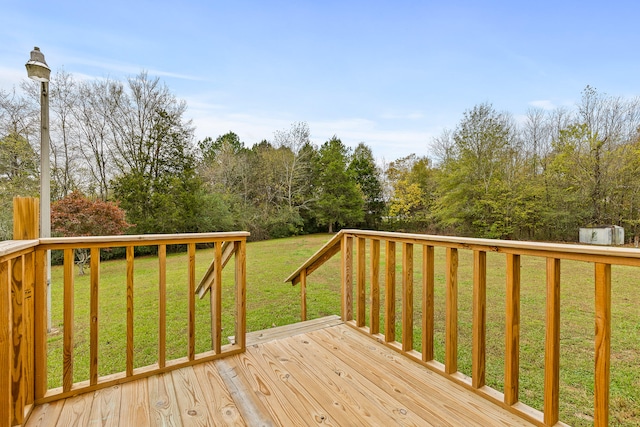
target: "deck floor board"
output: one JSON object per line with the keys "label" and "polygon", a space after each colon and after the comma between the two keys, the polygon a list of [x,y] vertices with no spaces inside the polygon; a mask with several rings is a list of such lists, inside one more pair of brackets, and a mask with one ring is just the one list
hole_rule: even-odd
{"label": "deck floor board", "polygon": [[332,426],[375,425],[393,426],[531,426],[534,425],[437,374],[331,317],[324,321],[315,321],[256,334],[244,353],[111,387],[36,407],[25,426],[84,425],[117,426],[302,426],[324,425]]}

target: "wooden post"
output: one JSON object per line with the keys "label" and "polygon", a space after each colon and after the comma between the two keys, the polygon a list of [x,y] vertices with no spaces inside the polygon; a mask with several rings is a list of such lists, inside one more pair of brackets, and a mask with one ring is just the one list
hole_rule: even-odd
{"label": "wooden post", "polygon": [[487,283],[486,276],[486,251],[474,251],[474,277],[473,300],[473,332],[472,355],[472,384],[473,388],[482,388],[485,384],[486,342],[486,287]]}
{"label": "wooden post", "polygon": [[345,235],[342,240],[342,276],[342,319],[344,322],[353,320],[353,242],[353,238]]}
{"label": "wooden post", "polygon": [[423,245],[423,258],[422,263],[423,285],[423,294],[422,298],[423,310],[422,329],[423,327],[422,338],[422,361],[431,361],[434,357],[434,322],[435,318],[434,305],[434,246]]}
{"label": "wooden post", "polygon": [[357,253],[356,266],[356,293],[357,297],[356,302],[356,324],[359,328],[365,326],[366,308],[366,295],[365,291],[366,271],[365,267],[366,253],[366,238],[358,237],[356,241],[356,249]]}
{"label": "wooden post", "polygon": [[396,273],[395,269],[396,263],[395,242],[387,240],[386,243],[386,254],[385,252],[386,266],[385,295],[385,342],[391,342],[395,341],[395,287]]}
{"label": "wooden post", "polygon": [[25,198],[21,197],[14,197],[13,202],[13,240],[28,240],[37,239],[39,236],[39,199],[29,197]]}
{"label": "wooden post", "polygon": [[560,259],[547,258],[547,286],[546,319],[545,358],[544,399],[544,421],[545,425],[555,425],[559,419],[559,376],[560,354]]}
{"label": "wooden post", "polygon": [[370,334],[379,334],[380,301],[379,277],[380,255],[380,241],[376,239],[371,239],[371,270],[370,275],[371,279],[370,298]]}
{"label": "wooden post", "polygon": [[455,248],[446,248],[446,263],[447,267],[446,284],[445,343],[445,373],[450,374],[457,373],[458,318],[458,250]]}
{"label": "wooden post", "polygon": [[610,350],[611,336],[611,265],[607,264],[595,263],[595,304],[596,310],[595,335],[595,370],[594,415],[594,426],[608,426],[609,417]]}
{"label": "wooden post", "polygon": [[12,309],[11,286],[9,278],[9,261],[0,263],[0,390],[3,390],[0,394],[0,425],[5,425],[9,426],[13,424],[13,402],[11,390],[12,386],[13,346],[12,321]]}
{"label": "wooden post", "polygon": [[246,240],[235,242],[235,270],[236,292],[236,329],[235,333],[236,337],[235,342],[244,352],[246,345]]}
{"label": "wooden post", "polygon": [[306,288],[307,270],[306,268],[300,271],[300,280],[301,302],[301,321],[307,321],[307,292]]}
{"label": "wooden post", "polygon": [[413,244],[407,243],[403,243],[402,250],[402,335],[402,348],[405,352],[413,349]]}
{"label": "wooden post", "polygon": [[519,399],[519,350],[520,328],[520,255],[512,254],[507,254],[506,316],[505,355],[504,402],[508,405],[514,405]]}

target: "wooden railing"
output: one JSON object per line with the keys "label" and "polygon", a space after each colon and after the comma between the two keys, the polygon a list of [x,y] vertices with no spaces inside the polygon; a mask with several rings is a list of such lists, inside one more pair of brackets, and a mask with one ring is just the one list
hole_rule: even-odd
{"label": "wooden railing", "polygon": [[[246,232],[64,238],[1,242],[0,250],[0,425],[21,425],[35,404],[39,404],[198,363],[242,352],[245,348],[246,318]],[[98,342],[102,324],[98,308],[101,285],[100,272],[100,250],[117,247],[126,248],[126,277],[123,284],[126,288],[126,333],[125,368],[123,372],[100,376],[98,369],[100,358]],[[158,256],[157,275],[158,316],[157,321],[157,362],[140,368],[134,365],[134,333],[135,265],[134,249],[139,246],[156,247]],[[188,254],[186,270],[187,314],[187,343],[186,356],[171,360],[167,358],[167,245],[186,245]],[[48,382],[46,276],[46,250],[60,250],[64,253],[62,356],[62,386],[49,389]],[[74,374],[76,326],[74,322],[74,251],[80,249],[90,250],[90,263],[89,376],[78,381]],[[195,313],[196,285],[196,244],[213,244],[214,248],[211,265],[201,284],[201,296],[210,288],[211,308],[211,350],[196,354]],[[222,315],[222,269],[231,256],[235,256],[235,342],[223,346]]]}
{"label": "wooden railing", "polygon": [[[341,252],[342,288],[342,319],[353,327],[434,371],[540,426],[564,425],[559,419],[560,351],[560,260],[577,260],[594,264],[595,286],[595,316],[594,425],[607,427],[609,420],[610,348],[611,338],[611,265],[640,266],[640,251],[632,249],[464,238],[354,230],[342,230],[284,281],[301,284],[302,318],[306,318],[306,284],[308,275],[337,253]],[[543,410],[539,411],[522,403],[519,397],[521,255],[546,258],[546,326],[544,349],[544,387]],[[506,294],[504,368],[504,392],[487,387],[485,375],[487,331],[487,251],[506,254]],[[460,250],[473,251],[472,365],[470,378],[458,371],[458,262]],[[443,247],[446,252],[445,265],[445,315],[444,364],[434,359],[434,247]],[[420,301],[422,314],[422,342],[416,346],[422,351],[414,351],[414,247],[420,245],[422,256],[417,267],[422,277]],[[401,250],[401,341],[396,341],[396,250]],[[380,272],[381,243],[385,250],[385,272]],[[380,302],[380,277],[384,278],[384,308]],[[378,323],[383,309],[384,325]],[[367,252],[370,260],[367,273]]]}

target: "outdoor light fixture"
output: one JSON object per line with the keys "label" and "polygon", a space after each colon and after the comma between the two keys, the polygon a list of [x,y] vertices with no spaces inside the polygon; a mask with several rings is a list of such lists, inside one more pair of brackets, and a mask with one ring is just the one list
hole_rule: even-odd
{"label": "outdoor light fixture", "polygon": [[[45,61],[44,55],[37,46],[30,54],[30,59],[25,65],[27,69],[28,77],[40,83],[41,122],[40,147],[40,238],[46,238],[51,237],[50,191],[49,126],[49,83],[51,70]],[[46,271],[47,285],[47,330],[51,331],[51,294],[50,290],[51,276],[51,252],[47,250],[47,267]]]}
{"label": "outdoor light fixture", "polygon": [[51,69],[48,66],[45,61],[44,54],[40,51],[39,47],[34,47],[34,51],[31,51],[30,60],[26,64],[27,71],[28,77],[34,80],[41,82],[49,82]]}

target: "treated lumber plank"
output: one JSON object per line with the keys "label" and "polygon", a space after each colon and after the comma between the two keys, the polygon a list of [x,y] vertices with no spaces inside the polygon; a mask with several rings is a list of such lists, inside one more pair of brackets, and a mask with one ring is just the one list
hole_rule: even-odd
{"label": "treated lumber plank", "polygon": [[[342,325],[309,333],[309,339],[324,341],[326,347],[336,354],[344,355],[354,359],[354,367],[363,364],[355,355],[366,353],[366,357],[372,360],[368,363],[376,368],[372,375],[382,378],[386,375],[392,375],[391,384],[399,384],[409,388],[408,396],[426,409],[444,413],[443,417],[449,424],[444,423],[438,425],[473,426],[500,425],[509,426],[531,426],[532,424],[479,396],[475,391],[467,389],[420,365],[379,343],[373,342],[362,333],[346,325]],[[348,350],[340,351],[341,345],[347,346]],[[391,388],[389,393],[398,398]],[[362,369],[358,372],[365,373],[367,369]]]}
{"label": "treated lumber plank", "polygon": [[306,425],[323,423],[330,425],[346,425],[350,423],[357,425],[366,425],[357,416],[353,408],[354,402],[347,403],[341,402],[339,394],[345,393],[333,388],[329,394],[325,383],[316,379],[311,373],[317,367],[309,366],[300,370],[299,364],[295,362],[295,357],[290,350],[282,350],[277,344],[288,340],[281,340],[272,342],[260,348],[251,347],[246,350],[255,362],[256,368],[267,378],[272,379],[272,383],[283,401],[288,402],[289,406],[295,410],[298,416]]}
{"label": "treated lumber plank", "polygon": [[34,399],[39,399],[45,396],[47,388],[47,305],[46,289],[47,287],[46,280],[46,252],[38,249],[35,253],[35,278],[34,301],[34,367],[35,371],[34,376]]}
{"label": "treated lumber plank", "polygon": [[506,327],[505,340],[504,403],[508,405],[514,405],[519,399],[519,360],[520,326],[520,281],[521,277],[520,260],[520,255],[507,254],[507,266],[506,270],[507,274],[506,297],[506,319],[505,323]]}
{"label": "treated lumber plank", "polygon": [[553,425],[559,421],[559,381],[560,359],[560,259],[548,258],[547,263],[546,323],[545,344],[544,399],[544,421],[546,425]]}
{"label": "treated lumber plank", "polygon": [[422,321],[422,361],[429,361],[434,359],[434,348],[435,302],[434,286],[435,282],[434,277],[434,246],[423,245],[423,258],[422,263],[423,281],[422,310],[423,314]]}
{"label": "treated lumber plank", "polygon": [[446,248],[446,266],[447,270],[446,277],[446,299],[445,322],[445,373],[450,374],[457,372],[458,325],[458,250],[454,248]]}
{"label": "treated lumber plank", "polygon": [[301,321],[307,321],[307,271],[308,270],[304,269],[300,271],[299,279],[300,277],[300,285],[301,307]]}
{"label": "treated lumber plank", "polygon": [[214,425],[227,426],[243,426],[247,425],[243,419],[231,395],[213,362],[209,362],[201,364],[194,365],[193,369],[199,382],[209,410],[213,418],[212,420]]}
{"label": "treated lumber plank", "polygon": [[126,246],[126,300],[127,304],[126,321],[126,376],[133,376],[134,356],[134,246]]}
{"label": "treated lumber plank", "polygon": [[220,242],[214,246],[214,258],[213,262],[215,266],[214,273],[214,278],[212,288],[210,292],[211,333],[212,347],[214,352],[220,354],[222,343],[222,277],[221,267],[222,248]]}
{"label": "treated lumber plank", "polygon": [[342,276],[342,319],[345,321],[353,320],[353,238],[348,236],[344,236],[342,242],[342,255],[341,262],[342,266],[341,270]]}
{"label": "treated lumber plank", "polygon": [[[215,270],[216,266],[214,257],[211,262],[205,274],[198,284],[195,291],[198,295],[201,300],[204,296],[213,284],[215,280]],[[222,243],[222,269],[224,269],[226,265],[229,261],[233,255],[235,251],[235,242],[230,241],[226,241]]]}
{"label": "treated lumber plank", "polygon": [[413,349],[413,263],[413,244],[403,243],[402,248],[402,351],[408,351]]}
{"label": "treated lumber plank", "polygon": [[73,383],[73,365],[74,359],[73,355],[74,343],[74,249],[64,249],[64,274],[63,319],[63,391],[69,391]]}
{"label": "treated lumber plank", "polygon": [[182,425],[178,404],[172,377],[171,373],[162,373],[148,378],[149,408],[151,425],[154,426],[178,427]]}
{"label": "treated lumber plank", "polygon": [[236,334],[238,337],[236,343],[243,351],[246,345],[246,272],[246,241],[242,240],[234,243],[235,249],[235,275],[236,297],[235,318]]}
{"label": "treated lumber plank", "polygon": [[[267,418],[275,425],[281,426],[290,425],[307,425],[308,421],[301,417],[288,399],[283,395],[274,379],[266,374],[260,366],[251,350],[260,349],[260,346],[247,347],[246,353],[240,354],[228,359],[221,361],[233,367],[238,375],[243,377],[245,387],[241,389],[240,399],[245,402],[248,402],[248,406],[257,407],[262,418]],[[257,405],[255,400],[258,400],[261,404]]]}
{"label": "treated lumber plank", "polygon": [[57,423],[65,403],[64,400],[59,400],[52,402],[40,405],[36,405],[28,419],[24,427],[51,427],[56,426]]}
{"label": "treated lumber plank", "polygon": [[380,290],[379,285],[380,263],[380,241],[376,239],[371,239],[370,242],[371,250],[370,261],[371,265],[370,280],[371,283],[370,288],[370,332],[373,335],[378,334],[380,330]]}
{"label": "treated lumber plank", "polygon": [[99,293],[100,271],[100,248],[92,248],[90,260],[90,360],[90,384],[93,385],[97,384],[98,378],[98,336],[99,330],[98,303]]}
{"label": "treated lumber plank", "polygon": [[358,238],[356,241],[356,251],[357,255],[356,264],[356,323],[359,328],[365,325],[366,315],[366,295],[365,290],[366,282],[366,239],[362,238]]}
{"label": "treated lumber plank", "polygon": [[0,262],[0,390],[4,390],[0,395],[0,425],[5,425],[10,426],[13,422],[13,405],[12,394],[8,391],[12,389],[13,341],[12,314],[12,308],[11,285],[9,277],[9,265],[11,261]]}
{"label": "treated lumber plank", "polygon": [[[121,398],[122,391],[120,386],[114,386],[99,390],[93,393],[93,402],[89,418],[89,425],[94,426],[94,425],[104,427],[119,427],[120,416]],[[77,397],[71,398],[76,399]]]}
{"label": "treated lumber plank", "polygon": [[24,417],[24,409],[26,404],[27,384],[25,376],[27,365],[26,359],[27,343],[25,336],[28,326],[25,322],[24,315],[24,292],[23,288],[24,268],[24,256],[20,256],[10,261],[10,276],[12,301],[11,316],[9,321],[12,325],[12,335],[13,357],[11,371],[12,382],[11,391],[13,402],[13,424],[22,424]]}
{"label": "treated lumber plank", "polygon": [[56,426],[60,427],[75,426],[84,426],[89,425],[89,418],[94,397],[93,393],[86,393],[71,399],[65,400],[64,405]]}
{"label": "treated lumber plank", "polygon": [[34,334],[35,328],[35,316],[34,312],[35,308],[34,294],[35,278],[34,264],[35,260],[35,256],[32,252],[23,256],[24,261],[23,300],[23,312],[25,328],[24,335],[26,353],[25,358],[26,367],[25,371],[25,383],[28,384],[25,397],[27,406],[34,402],[34,391],[35,361],[34,357],[35,351],[35,338]]}
{"label": "treated lumber plank", "polygon": [[159,300],[158,323],[159,321],[158,330],[158,364],[160,368],[165,367],[166,361],[166,245],[159,245],[158,248],[159,276],[159,283],[158,296]]}
{"label": "treated lumber plank", "polygon": [[[411,411],[393,397],[380,389],[376,379],[371,380],[359,372],[373,368],[366,364],[356,367],[350,366],[341,361],[338,354],[325,348],[308,336],[278,341],[269,347],[279,346],[288,357],[282,358],[298,379],[307,386],[317,400],[324,403],[328,409],[335,408],[329,411],[329,422],[335,415],[335,409],[343,409],[346,420],[333,418],[338,425],[391,425],[395,424],[414,425],[425,425],[424,420]],[[339,400],[340,407],[331,402]],[[402,393],[399,389],[394,393]]]}
{"label": "treated lumber plank", "polygon": [[142,379],[125,383],[121,385],[121,402],[125,402],[120,406],[120,426],[143,426],[150,425],[149,399],[147,379]]}
{"label": "treated lumber plank", "polygon": [[[314,330],[337,325],[343,323],[340,317],[336,315],[332,315],[324,317],[272,328],[259,331],[251,332],[246,334],[247,346],[253,345],[305,333]],[[228,338],[232,343],[235,339],[234,336]]]}
{"label": "treated lumber plank", "polygon": [[486,251],[474,251],[473,288],[473,319],[472,358],[472,386],[479,389],[485,385],[486,341],[486,308],[487,280]]}
{"label": "treated lumber plank", "polygon": [[595,368],[594,405],[594,426],[599,427],[603,427],[609,425],[609,403],[610,369],[611,325],[611,265],[607,264],[595,264],[595,271]]}
{"label": "treated lumber plank", "polygon": [[171,374],[173,381],[178,406],[180,410],[183,426],[207,426],[211,415],[208,410],[206,401],[203,393],[192,366],[172,371]]}
{"label": "treated lumber plank", "polygon": [[[190,361],[195,359],[195,345],[196,347],[195,338],[195,269],[196,247],[195,243],[190,243],[188,246],[188,293],[187,291],[188,299],[188,334],[187,338],[188,342],[187,356]],[[217,282],[217,287],[221,286],[221,282]],[[218,354],[220,350],[216,347]],[[215,246],[218,247],[219,243]]]}
{"label": "treated lumber plank", "polygon": [[395,292],[396,276],[395,267],[396,263],[395,246],[395,242],[391,241],[386,241],[385,254],[386,269],[385,280],[385,339],[387,342],[391,342],[395,341]]}

